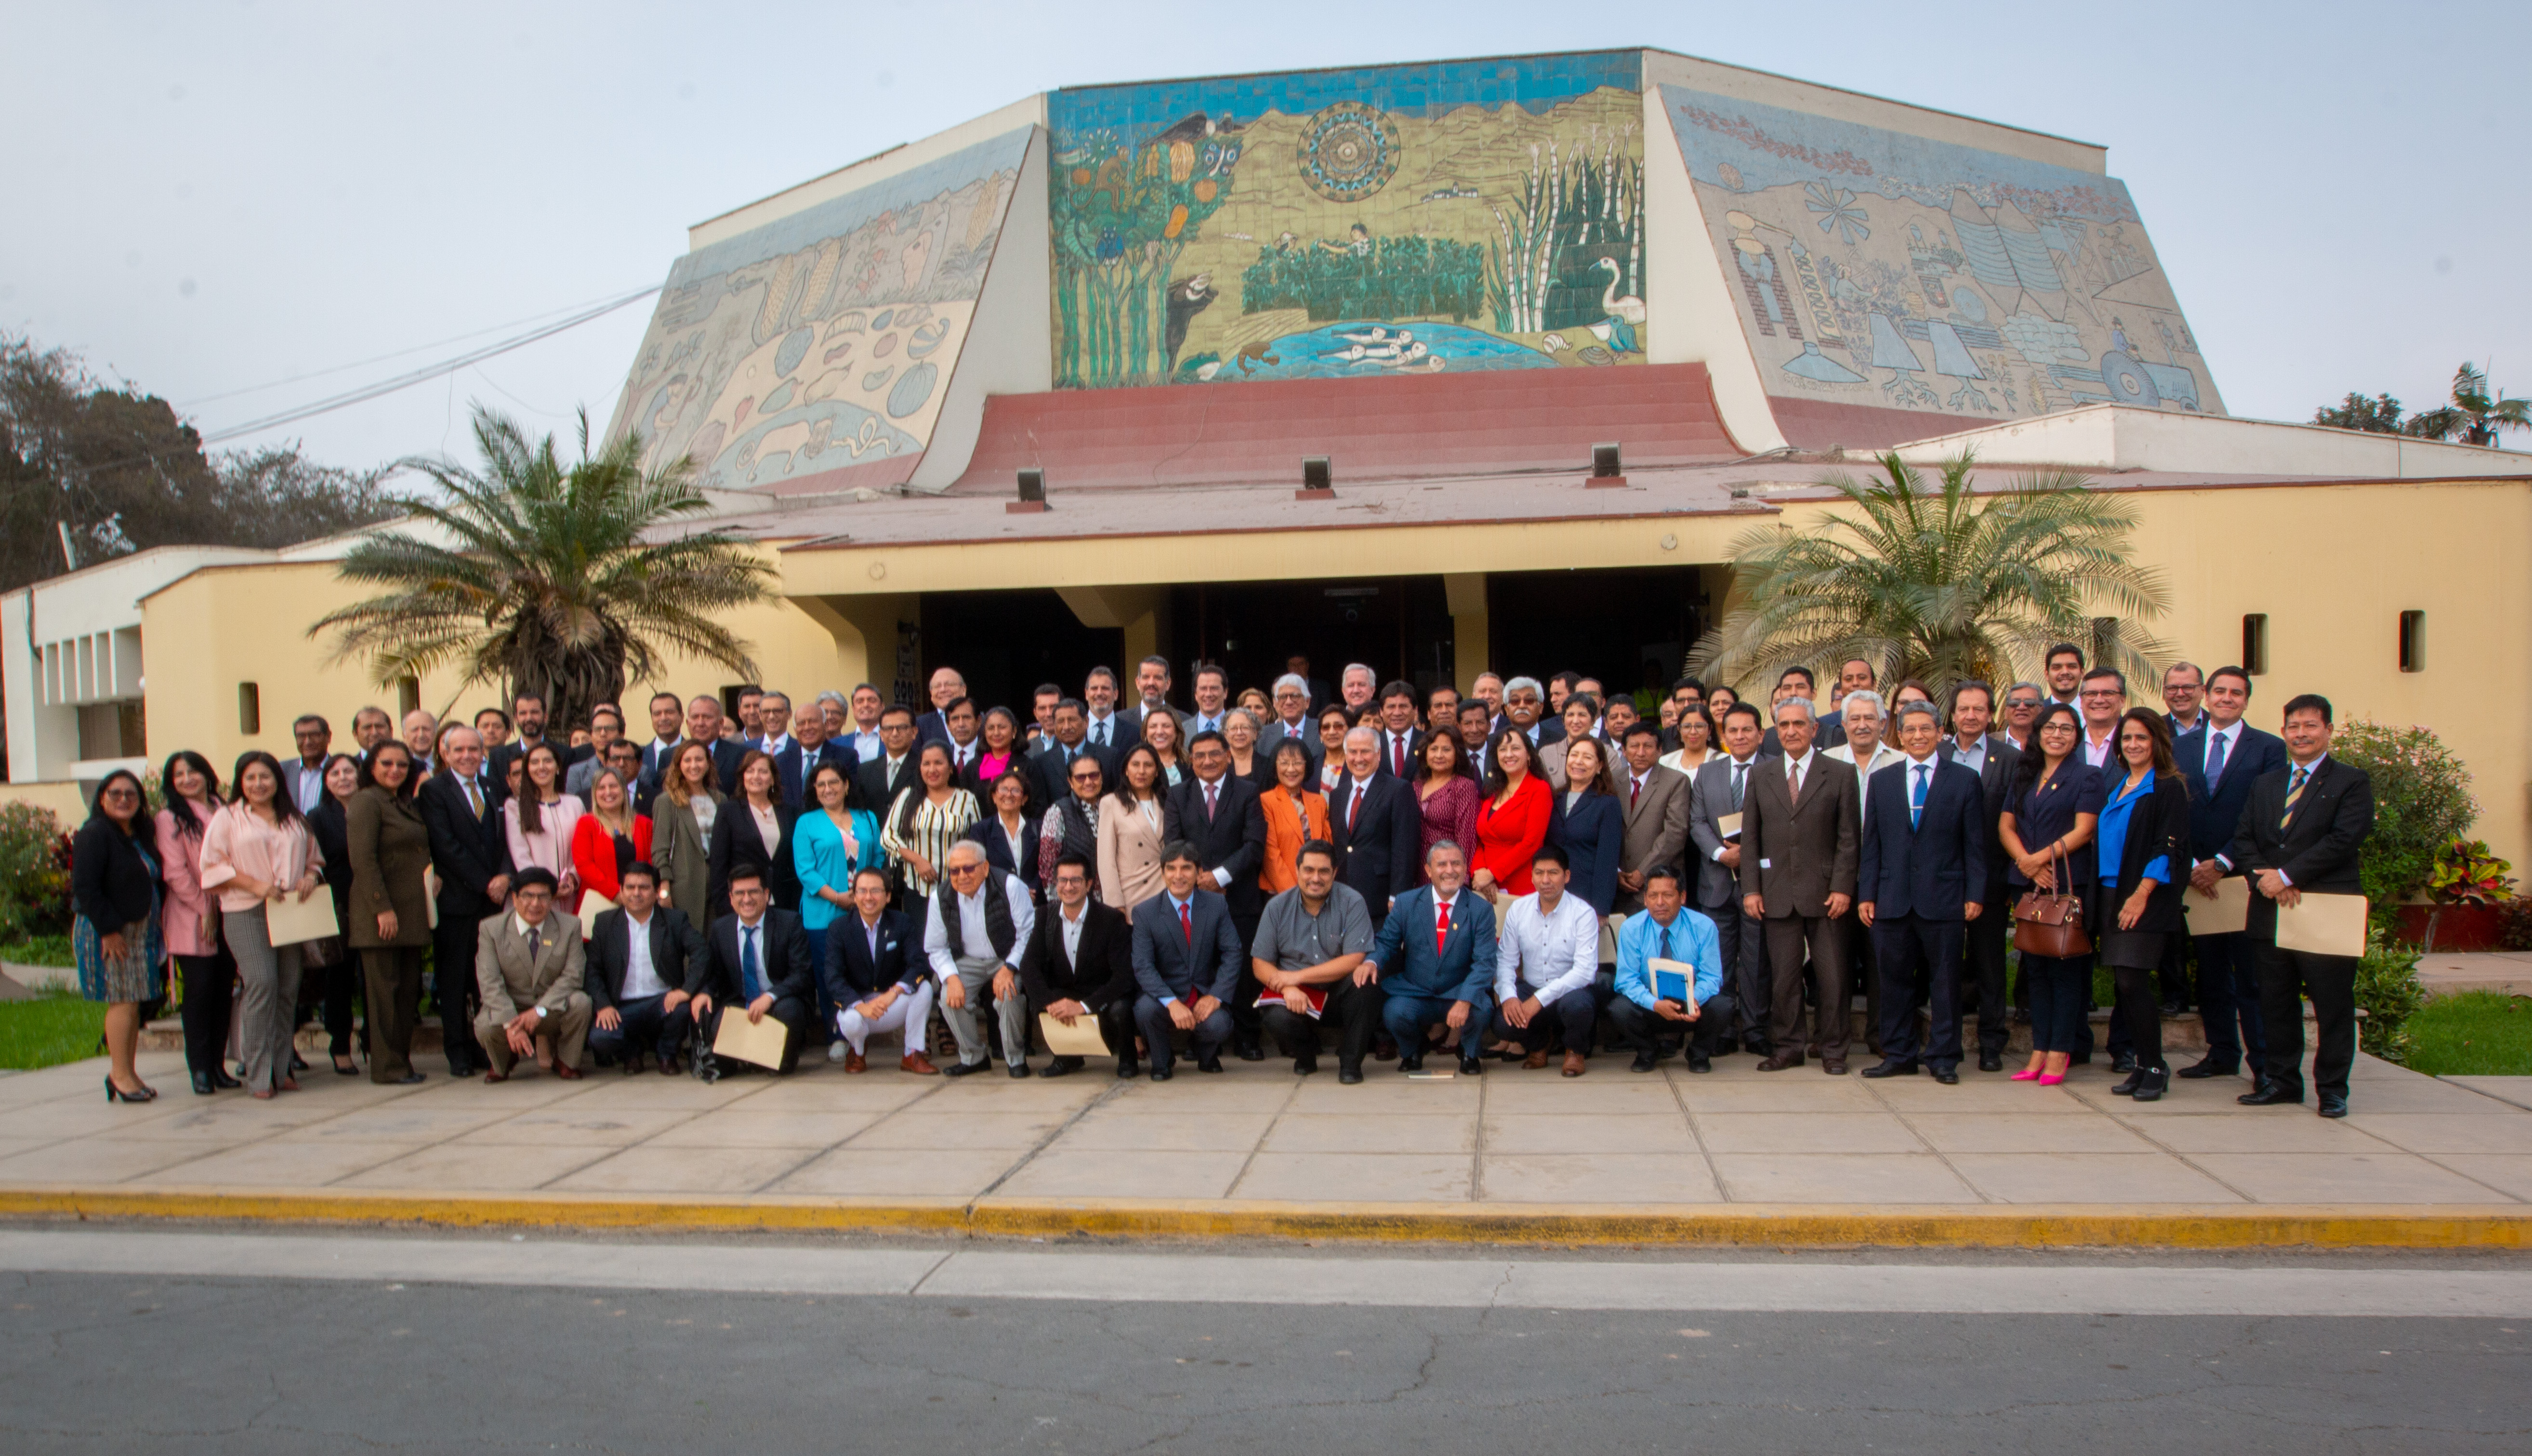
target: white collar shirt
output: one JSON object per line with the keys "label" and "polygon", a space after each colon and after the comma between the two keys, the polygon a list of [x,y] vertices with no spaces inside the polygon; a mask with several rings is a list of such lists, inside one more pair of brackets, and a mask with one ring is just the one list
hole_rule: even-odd
{"label": "white collar shirt", "polygon": [[1542,911],[1537,893],[1515,898],[1504,915],[1497,951],[1495,989],[1501,1004],[1518,999],[1519,981],[1527,980],[1542,1007],[1594,982],[1597,971],[1600,919],[1588,902],[1570,892],[1561,895],[1554,912]]}
{"label": "white collar shirt", "polygon": [[625,914],[628,948],[626,972],[620,999],[629,1001],[663,995],[668,988],[657,973],[653,958],[650,932],[651,919],[636,920],[628,909]]}

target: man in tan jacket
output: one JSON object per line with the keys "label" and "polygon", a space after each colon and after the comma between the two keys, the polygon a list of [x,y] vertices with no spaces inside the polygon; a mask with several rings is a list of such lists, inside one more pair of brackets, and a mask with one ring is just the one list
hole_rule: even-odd
{"label": "man in tan jacket", "polygon": [[508,908],[480,923],[476,970],[483,1002],[473,1027],[489,1066],[485,1081],[493,1085],[507,1080],[520,1056],[530,1056],[563,1080],[576,1080],[593,1017],[593,1002],[582,989],[585,951],[577,920],[552,908],[557,883],[550,871],[532,867],[514,876]]}

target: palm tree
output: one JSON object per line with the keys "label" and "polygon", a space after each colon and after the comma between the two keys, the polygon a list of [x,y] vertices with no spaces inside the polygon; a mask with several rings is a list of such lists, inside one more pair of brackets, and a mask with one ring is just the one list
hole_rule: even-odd
{"label": "palm tree", "polygon": [[2448,440],[2459,434],[2465,444],[2495,447],[2503,428],[2532,428],[2532,400],[2504,398],[2503,391],[2491,392],[2485,371],[2465,362],[2453,377],[2450,405],[2416,413],[2404,426],[2407,433],[2424,439]]}
{"label": "palm tree", "polygon": [[617,700],[628,679],[650,679],[666,651],[721,664],[745,678],[755,675],[749,645],[720,625],[718,614],[770,599],[772,574],[735,535],[681,524],[710,510],[685,459],[647,475],[640,468],[644,441],[632,431],[591,456],[587,414],[580,418],[580,462],[564,467],[550,435],[532,443],[514,421],[478,406],[473,422],[481,469],[421,457],[401,463],[437,482],[441,494],[398,501],[440,538],[385,532],[358,543],[339,564],[341,578],[384,588],[370,598],[328,613],[309,633],[338,632],[334,662],[364,655],[378,686],[452,665],[472,684],[500,684],[505,692],[540,694],[555,725],[569,724],[598,702]]}
{"label": "palm tree", "polygon": [[2168,648],[2125,623],[2090,615],[2098,606],[2124,618],[2158,616],[2167,601],[2158,574],[2129,560],[2134,511],[2119,498],[2095,491],[2080,474],[2058,470],[2019,479],[2001,494],[1972,494],[1973,458],[1966,453],[1943,464],[1934,489],[1894,453],[1881,456],[1882,476],[1861,481],[1841,475],[1826,479],[1860,514],[1839,511],[1810,533],[1770,525],[1746,533],[1732,544],[1734,603],[1690,653],[1689,670],[1727,680],[1769,679],[1788,665],[1823,667],[1854,657],[1870,661],[1886,682],[1919,677],[1939,694],[1970,678],[1996,684],[2036,674],[2047,646],[2062,640],[2091,644],[2090,655],[2142,681]]}

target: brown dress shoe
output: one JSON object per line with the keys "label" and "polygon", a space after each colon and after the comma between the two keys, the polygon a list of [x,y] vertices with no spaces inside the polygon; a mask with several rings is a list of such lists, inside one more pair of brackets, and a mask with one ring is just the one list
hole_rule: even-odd
{"label": "brown dress shoe", "polygon": [[582,1080],[585,1074],[575,1067],[567,1064],[557,1063],[551,1069],[558,1079],[565,1081],[573,1081]]}
{"label": "brown dress shoe", "polygon": [[1822,1058],[1823,1071],[1828,1075],[1839,1076],[1846,1075],[1848,1068],[1845,1059],[1830,1059]]}
{"label": "brown dress shoe", "polygon": [[1760,1072],[1775,1072],[1802,1066],[1805,1059],[1803,1053],[1796,1051],[1786,1051],[1772,1055],[1758,1063],[1756,1070]]}
{"label": "brown dress shoe", "polygon": [[[1522,1066],[1527,1070],[1542,1070],[1547,1064],[1548,1054],[1544,1046],[1526,1053]],[[1570,1063],[1573,1053],[1569,1052],[1568,1057]]]}
{"label": "brown dress shoe", "polygon": [[1561,1073],[1564,1077],[1579,1077],[1585,1074],[1586,1060],[1581,1052],[1569,1049],[1564,1055]]}
{"label": "brown dress shoe", "polygon": [[848,1074],[859,1074],[867,1072],[867,1062],[863,1053],[848,1050],[844,1063],[844,1071]]}
{"label": "brown dress shoe", "polygon": [[938,1069],[921,1052],[910,1052],[901,1057],[900,1070],[909,1074],[926,1076],[939,1075]]}
{"label": "brown dress shoe", "polygon": [[663,1076],[677,1076],[681,1070],[679,1059],[671,1055],[659,1058],[656,1070]]}
{"label": "brown dress shoe", "polygon": [[507,1080],[507,1075],[498,1071],[489,1070],[485,1073],[484,1082],[489,1085],[500,1084]]}

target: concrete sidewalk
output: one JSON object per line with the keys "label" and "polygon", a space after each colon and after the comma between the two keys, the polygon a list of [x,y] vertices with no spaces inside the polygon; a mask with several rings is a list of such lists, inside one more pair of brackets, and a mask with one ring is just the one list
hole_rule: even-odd
{"label": "concrete sidewalk", "polygon": [[[1959,1242],[2311,1242],[2318,1220],[2408,1220],[2417,1233],[2375,1242],[2532,1242],[2532,1108],[2361,1058],[2348,1120],[2331,1123],[2306,1108],[2238,1108],[2242,1081],[2177,1082],[2165,1100],[2140,1108],[2107,1092],[2115,1078],[2096,1067],[2051,1090],[1972,1071],[1950,1089],[1922,1076],[1870,1082],[1805,1069],[1760,1076],[1750,1056],[1723,1057],[1706,1077],[1672,1062],[1645,1076],[1605,1055],[1579,1081],[1494,1062],[1482,1078],[1411,1082],[1377,1064],[1362,1087],[1293,1076],[1283,1060],[1122,1085],[1100,1064],[1065,1080],[850,1076],[820,1062],[787,1079],[746,1075],[718,1083],[603,1071],[574,1084],[530,1072],[500,1087],[434,1076],[420,1089],[380,1088],[316,1067],[297,1092],[259,1103],[239,1092],[192,1096],[178,1056],[148,1052],[142,1068],[163,1095],[144,1107],[105,1103],[99,1061],[0,1078],[0,1209],[463,1222],[950,1227],[1011,1232],[1271,1232],[1420,1238],[1417,1229],[1477,1229],[1476,1237],[1707,1237],[1743,1242],[1955,1242],[1945,1229],[2010,1230]],[[2149,1226],[2234,1231],[2153,1237]]]}

